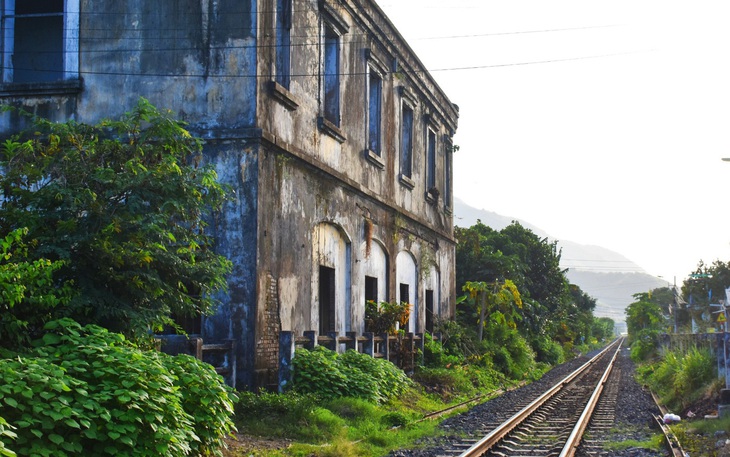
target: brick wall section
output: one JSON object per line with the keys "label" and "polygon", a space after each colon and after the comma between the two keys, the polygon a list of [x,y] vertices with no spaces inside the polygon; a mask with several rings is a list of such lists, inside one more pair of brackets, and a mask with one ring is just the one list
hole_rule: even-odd
{"label": "brick wall section", "polygon": [[263,314],[263,325],[259,333],[260,336],[257,342],[256,349],[256,355],[257,365],[261,367],[267,367],[267,374],[268,382],[265,384],[275,384],[278,376],[279,336],[281,325],[279,313],[278,282],[270,273],[267,274],[268,286],[266,292],[266,307]]}

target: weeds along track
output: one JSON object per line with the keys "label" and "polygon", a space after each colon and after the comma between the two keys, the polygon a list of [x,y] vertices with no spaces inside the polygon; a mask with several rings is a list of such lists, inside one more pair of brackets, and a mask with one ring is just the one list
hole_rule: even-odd
{"label": "weeds along track", "polygon": [[[490,422],[485,423],[482,428],[489,431],[483,439],[460,442],[440,455],[447,456],[471,457],[484,456],[515,457],[532,456],[569,457],[575,453],[593,415],[596,419],[590,433],[597,433],[603,427],[612,427],[614,409],[611,404],[616,402],[617,381],[609,381],[611,370],[623,340],[619,339],[576,370],[549,388],[535,400],[515,401],[512,407],[495,415]],[[596,440],[591,445],[601,446]]]}

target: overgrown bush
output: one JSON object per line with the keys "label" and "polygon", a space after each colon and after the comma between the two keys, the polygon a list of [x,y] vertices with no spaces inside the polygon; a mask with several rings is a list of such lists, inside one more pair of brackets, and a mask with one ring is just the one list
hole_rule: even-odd
{"label": "overgrown bush", "polygon": [[640,379],[651,386],[652,390],[656,391],[667,405],[673,408],[681,408],[696,396],[702,394],[705,386],[709,385],[716,379],[715,361],[708,349],[700,349],[693,347],[685,351],[665,351],[662,360],[656,363],[642,366],[639,370]]}
{"label": "overgrown bush", "polygon": [[64,265],[65,261],[51,261],[45,258],[32,260],[28,258],[28,247],[25,238],[28,232],[28,228],[14,229],[4,237],[0,236],[0,347],[16,349],[30,344],[32,331],[41,328],[54,308],[69,301],[72,294],[68,283],[60,284],[53,280],[53,273]]}
{"label": "overgrown bush", "polygon": [[655,330],[646,329],[641,331],[632,337],[630,357],[635,362],[640,362],[645,361],[657,354],[659,331]]}
{"label": "overgrown bush", "polygon": [[[17,437],[13,443],[5,443],[21,455],[61,456],[114,454],[136,456],[219,455],[223,437],[232,430],[232,395],[211,366],[187,357],[173,357],[154,351],[141,350],[121,336],[96,326],[83,327],[69,318],[46,323],[44,337],[35,343],[37,347],[26,354],[0,360],[0,402],[3,406],[3,417],[16,429]],[[177,376],[184,371],[187,376]]]}
{"label": "overgrown bush", "polygon": [[298,349],[292,362],[293,370],[292,382],[294,390],[303,393],[310,393],[328,399],[350,396],[369,400],[375,402],[382,402],[403,392],[410,385],[410,381],[404,372],[391,363],[383,359],[376,359],[352,350],[340,355],[321,346],[317,346],[313,351]]}
{"label": "overgrown bush", "polygon": [[463,363],[464,359],[463,355],[453,355],[447,352],[443,344],[438,341],[435,341],[430,334],[426,333],[424,337],[423,367],[436,368],[443,367],[447,368],[453,366]]}
{"label": "overgrown bush", "polygon": [[550,365],[557,365],[563,363],[565,360],[565,354],[561,345],[557,342],[546,336],[540,336],[533,341],[532,346],[535,352],[537,361],[546,363]]}
{"label": "overgrown bush", "polygon": [[10,449],[5,445],[5,440],[9,441],[13,440],[18,436],[11,430],[15,429],[7,423],[3,417],[0,417],[0,456],[7,457],[15,457],[16,453]]}
{"label": "overgrown bush", "polygon": [[486,352],[492,356],[494,367],[506,375],[513,379],[521,379],[526,378],[535,367],[535,354],[532,348],[516,329],[507,329],[500,326],[501,338],[487,341],[484,343],[488,348]]}
{"label": "overgrown bush", "polygon": [[[190,316],[211,311],[218,305],[215,292],[225,289],[231,262],[212,248],[213,240],[205,228],[212,214],[221,208],[228,196],[228,189],[219,182],[213,165],[202,165],[202,140],[193,137],[167,110],[160,110],[141,98],[133,109],[116,120],[105,119],[94,125],[71,121],[60,123],[23,113],[31,125],[28,129],[3,139],[0,150],[0,240],[22,227],[26,230],[24,256],[16,262],[21,268],[19,272],[29,277],[51,271],[52,279],[39,287],[37,283],[24,282],[33,293],[24,293],[8,307],[0,299],[0,332],[8,320],[29,324],[20,335],[42,328],[44,323],[62,317],[74,317],[80,322],[97,324],[128,335],[145,336],[150,328],[159,330],[166,325],[174,325],[171,315]],[[63,300],[65,294],[43,292],[65,283],[73,293],[73,300]],[[4,280],[0,265],[0,283],[9,284]],[[0,110],[13,110],[5,105]]]}
{"label": "overgrown bush", "polygon": [[391,334],[395,334],[398,325],[402,328],[407,324],[411,311],[411,305],[405,302],[384,302],[378,303],[371,300],[367,300],[365,308],[365,327],[366,331],[378,334],[386,333]]}
{"label": "overgrown bush", "polygon": [[190,443],[194,454],[207,455],[220,455],[219,451],[224,445],[223,438],[229,433],[235,429],[232,419],[234,414],[233,405],[237,398],[230,388],[225,385],[222,379],[211,365],[202,362],[191,356],[183,354],[173,357],[161,356],[162,363],[175,377],[173,383],[181,397],[183,410],[191,416],[194,431],[199,439]]}

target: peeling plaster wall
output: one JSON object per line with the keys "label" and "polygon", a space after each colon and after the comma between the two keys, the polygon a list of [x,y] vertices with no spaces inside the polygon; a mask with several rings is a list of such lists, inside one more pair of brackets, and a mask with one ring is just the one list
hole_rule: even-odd
{"label": "peeling plaster wall", "polygon": [[[30,85],[30,89],[15,92],[11,84],[2,102],[28,107],[33,112],[56,121],[72,119],[93,124],[102,118],[115,118],[132,108],[139,97],[145,97],[161,109],[171,109],[176,116],[190,123],[191,128],[209,137],[218,135],[209,131],[250,127],[256,125],[256,82],[257,6],[255,0],[169,0],[160,2],[101,0],[80,0],[79,58],[80,88],[75,91],[59,86],[62,90],[51,85]],[[12,115],[4,114],[0,120],[0,131],[11,131],[22,125]]]}
{"label": "peeling plaster wall", "polygon": [[[228,381],[233,385],[240,387],[254,385],[254,347],[256,339],[257,309],[258,279],[256,273],[257,255],[256,243],[258,200],[258,145],[254,143],[226,142],[208,142],[205,159],[214,164],[220,182],[231,187],[232,199],[226,203],[223,211],[215,216],[209,227],[216,241],[217,251],[232,261],[233,270],[228,279],[228,289],[219,299],[221,304],[213,315],[204,318],[202,336],[206,342],[218,342],[229,339],[234,340],[238,349],[230,363],[232,373]],[[266,303],[261,308],[265,313]]]}
{"label": "peeling plaster wall", "polygon": [[[362,0],[297,0],[292,27],[291,83],[285,98],[298,104],[295,108],[286,107],[272,89],[271,78],[261,78],[258,91],[259,125],[271,137],[271,141],[285,149],[295,149],[314,162],[337,171],[383,201],[414,214],[449,237],[453,235],[453,219],[448,209],[451,202],[444,202],[442,197],[433,202],[426,197],[425,155],[427,126],[433,129],[438,136],[436,185],[443,197],[446,183],[443,171],[446,158],[452,154],[445,139],[454,135],[459,111],[445,96],[428,74],[420,70],[421,64],[382,13],[374,2]],[[322,24],[332,14],[348,29],[341,37],[341,112],[339,130],[345,138],[342,143],[317,126],[322,113]],[[382,130],[382,151],[379,161],[367,160],[367,77],[369,64],[383,69]],[[401,104],[404,90],[414,102],[413,190],[399,182]],[[260,68],[267,74],[273,74],[275,53],[274,10],[264,8],[260,25],[264,31],[262,52],[258,56]]]}
{"label": "peeling plaster wall", "polygon": [[[364,324],[364,279],[366,275],[378,277],[380,300],[397,300],[399,282],[407,282],[398,275],[406,274],[413,301],[421,302],[425,282],[417,273],[416,260],[424,257],[422,252],[431,252],[425,258],[429,265],[437,265],[441,274],[433,274],[428,283],[443,288],[437,296],[447,303],[453,301],[453,247],[443,238],[436,249],[433,242],[435,233],[426,227],[406,222],[399,212],[340,182],[308,162],[270,145],[262,158],[259,222],[262,235],[259,245],[259,271],[270,271],[280,281],[280,293],[282,330],[291,330],[298,334],[305,331],[318,329],[318,265],[333,266],[339,271],[350,269],[351,284],[348,299],[351,305],[350,318],[345,322],[338,320],[338,331],[343,332],[349,327],[360,332]],[[372,221],[372,238],[370,255],[366,257],[364,224],[366,219]],[[395,256],[402,251],[408,251],[406,267],[398,266]],[[414,319],[418,319],[419,330],[425,327],[425,313],[420,309]],[[439,306],[445,317],[450,316],[451,304]],[[349,243],[350,258],[342,254]],[[340,308],[340,316],[345,316],[345,308]],[[324,223],[328,229],[317,229]],[[283,286],[286,280],[291,286]]]}

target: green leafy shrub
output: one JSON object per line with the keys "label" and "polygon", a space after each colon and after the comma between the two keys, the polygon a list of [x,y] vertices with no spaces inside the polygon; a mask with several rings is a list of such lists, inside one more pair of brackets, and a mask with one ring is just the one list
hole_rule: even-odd
{"label": "green leafy shrub", "polygon": [[301,393],[315,394],[324,398],[337,398],[347,395],[347,379],[337,366],[336,353],[318,345],[313,351],[297,349],[292,364],[293,368],[292,381],[295,390]]}
{"label": "green leafy shrub", "polygon": [[685,395],[693,392],[703,386],[708,384],[715,379],[715,362],[709,349],[700,349],[696,347],[692,347],[683,356],[681,369],[677,374],[675,381],[675,387],[677,391]]}
{"label": "green leafy shrub", "polygon": [[[133,109],[116,120],[107,119],[91,125],[71,121],[60,123],[27,114],[33,126],[6,139],[0,145],[0,238],[5,238],[16,228],[27,227],[26,260],[32,268],[30,274],[52,270],[52,281],[37,289],[51,289],[50,285],[68,284],[74,291],[73,299],[49,304],[44,294],[28,293],[7,310],[0,304],[3,318],[40,322],[34,329],[41,329],[44,323],[60,317],[73,317],[130,335],[145,336],[150,328],[157,330],[172,323],[171,315],[190,316],[212,310],[217,304],[215,292],[226,288],[226,276],[231,270],[231,262],[211,248],[213,241],[205,227],[212,213],[222,207],[229,190],[217,181],[217,175],[212,165],[201,165],[202,141],[190,135],[169,111],[160,110],[141,98]],[[41,309],[34,301],[39,298],[47,301]]]}
{"label": "green leafy shrub", "polygon": [[367,300],[365,310],[365,327],[366,331],[378,334],[384,333],[395,334],[398,323],[402,327],[407,323],[411,310],[411,305],[404,302],[382,302],[379,304],[371,300]]}
{"label": "green leafy shrub", "polygon": [[5,421],[5,419],[0,416],[0,456],[7,457],[16,457],[16,453],[10,449],[5,445],[5,440],[14,440],[17,436],[12,430],[16,428],[11,426]]}
{"label": "green leafy shrub", "polygon": [[315,394],[323,398],[330,399],[349,396],[366,399],[375,402],[383,402],[403,392],[410,385],[410,381],[404,372],[388,361],[381,359],[376,359],[353,350],[347,350],[342,356],[319,345],[313,351],[298,349],[293,360],[293,388],[298,392]]}
{"label": "green leafy shrub", "polygon": [[464,359],[463,355],[453,355],[449,353],[441,342],[434,340],[430,334],[426,333],[424,336],[423,366],[432,368],[456,366],[463,363]]}
{"label": "green leafy shrub", "polygon": [[546,363],[550,365],[557,365],[563,363],[565,360],[565,355],[562,346],[557,342],[546,336],[539,336],[533,341],[532,346],[535,352],[537,361]]}
{"label": "green leafy shrub", "polygon": [[[218,448],[224,435],[231,431],[232,400],[228,396],[227,389],[212,368],[185,358],[174,358],[155,351],[142,351],[121,336],[96,326],[83,327],[68,318],[46,323],[46,333],[33,351],[25,355],[0,360],[0,374],[5,383],[0,388],[0,401],[5,419],[18,430],[14,448],[20,455],[98,455],[113,454],[139,456],[221,455]],[[188,370],[197,380],[175,376],[182,370]],[[197,381],[211,384],[203,389]]]}
{"label": "green leafy shrub", "polygon": [[696,397],[704,394],[705,387],[710,385],[716,380],[715,361],[708,349],[699,349],[694,346],[685,351],[664,351],[662,360],[652,364],[643,365],[638,371],[641,381],[650,385],[652,389],[658,393],[665,404],[672,408],[682,408]]}
{"label": "green leafy shrub", "polygon": [[649,329],[645,329],[638,332],[632,339],[630,357],[635,362],[640,362],[645,361],[657,354],[658,346],[658,339],[659,331]]}
{"label": "green leafy shrub", "polygon": [[213,367],[191,356],[182,354],[174,357],[162,357],[163,364],[175,376],[174,385],[182,396],[182,409],[191,416],[194,430],[199,439],[190,443],[193,452],[202,455],[220,455],[219,451],[224,445],[223,438],[235,428],[232,418],[234,414],[233,405],[237,397],[229,387],[225,385]]}
{"label": "green leafy shrub", "polygon": [[16,348],[29,345],[31,339],[30,332],[41,327],[54,307],[68,302],[71,296],[71,291],[68,283],[60,286],[53,279],[53,273],[63,266],[65,262],[61,261],[52,262],[45,258],[33,260],[28,260],[28,248],[23,239],[28,233],[28,228],[12,230],[4,237],[0,237],[0,317],[0,347]]}

